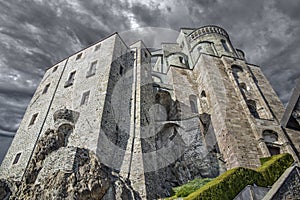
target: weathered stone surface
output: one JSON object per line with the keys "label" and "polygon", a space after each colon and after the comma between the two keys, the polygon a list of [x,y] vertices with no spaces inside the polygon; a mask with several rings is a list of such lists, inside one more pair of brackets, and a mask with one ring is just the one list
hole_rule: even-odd
{"label": "weathered stone surface", "polygon": [[7,180],[1,179],[0,182],[0,199],[3,200],[8,200],[12,193],[12,189],[13,185],[8,182]]}
{"label": "weathered stone surface", "polygon": [[253,185],[249,185],[245,187],[233,200],[261,200],[270,189],[270,188],[255,186],[257,185],[251,186]]}
{"label": "weathered stone surface", "polygon": [[288,169],[285,172],[275,183],[272,187],[272,188],[266,195],[263,199],[264,200],[283,200],[281,199],[288,200],[293,200],[300,199],[300,168],[297,166],[293,166]]}
{"label": "weathered stone surface", "polygon": [[27,171],[26,172],[24,178],[25,181],[15,189],[13,195],[8,182],[2,181],[0,187],[2,198],[8,198],[12,193],[11,199],[89,199],[93,200],[100,199],[140,199],[138,194],[120,177],[110,169],[102,164],[93,152],[83,148],[73,147],[65,147],[67,143],[67,135],[63,132],[52,130],[48,130],[38,142],[37,147]]}
{"label": "weathered stone surface", "polygon": [[[108,195],[110,199],[116,199],[120,196],[124,199],[139,199],[138,195],[134,192],[132,188],[116,175],[108,168],[101,164],[96,156],[88,150],[79,148],[71,147],[76,153],[72,169],[67,171],[58,168],[50,173],[46,173],[39,179],[38,183],[28,184],[23,184],[14,198],[19,199],[89,199],[93,200],[100,199],[105,199]],[[65,154],[69,154],[69,151],[63,150],[56,154],[57,162],[62,162],[61,165],[66,165],[70,163],[64,163],[64,160],[60,159]],[[49,168],[52,166],[45,166]]]}

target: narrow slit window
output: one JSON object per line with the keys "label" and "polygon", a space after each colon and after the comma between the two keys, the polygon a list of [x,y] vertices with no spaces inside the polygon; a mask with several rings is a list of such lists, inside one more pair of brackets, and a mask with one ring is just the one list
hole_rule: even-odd
{"label": "narrow slit window", "polygon": [[37,118],[38,114],[39,113],[37,113],[33,115],[30,121],[29,126],[34,124]]}
{"label": "narrow slit window", "polygon": [[48,93],[47,92],[50,86],[50,83],[46,85],[43,90],[42,94]]}
{"label": "narrow slit window", "polygon": [[180,63],[185,64],[185,62],[184,58],[180,56],[179,59]]}
{"label": "narrow slit window", "polygon": [[198,113],[197,101],[197,97],[194,95],[190,95],[189,98],[191,109],[192,113]]}
{"label": "narrow slit window", "polygon": [[120,64],[119,74],[122,75],[123,75],[124,69],[125,68],[121,65]]}
{"label": "narrow slit window", "polygon": [[54,67],[52,72],[55,72],[57,70],[58,66],[56,66]]}
{"label": "narrow slit window", "polygon": [[229,52],[229,48],[225,40],[222,39],[221,42],[223,47],[225,51]]}
{"label": "narrow slit window", "polygon": [[82,96],[81,103],[80,105],[83,105],[88,103],[89,95],[90,95],[90,91],[86,91],[88,92],[84,92]]}
{"label": "narrow slit window", "polygon": [[63,87],[69,87],[67,86],[73,85],[74,80],[76,72],[77,71],[73,71],[69,76],[68,80],[65,82],[65,86]]}
{"label": "narrow slit window", "polygon": [[92,62],[88,71],[86,77],[89,77],[95,75],[96,71],[97,61],[93,61],[95,62]]}
{"label": "narrow slit window", "polygon": [[81,53],[76,56],[76,60],[78,60],[82,57],[82,53]]}
{"label": "narrow slit window", "polygon": [[17,164],[20,158],[21,154],[22,153],[18,153],[15,157],[13,163],[13,164]]}
{"label": "narrow slit window", "polygon": [[96,44],[94,51],[98,51],[100,49],[101,45],[102,44],[98,44],[97,46]]}

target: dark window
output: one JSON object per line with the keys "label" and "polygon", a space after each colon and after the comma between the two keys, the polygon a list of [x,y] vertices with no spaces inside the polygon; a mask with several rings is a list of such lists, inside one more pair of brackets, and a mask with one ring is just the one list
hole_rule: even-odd
{"label": "dark window", "polygon": [[82,53],[81,53],[77,55],[76,60],[78,60],[82,57]]}
{"label": "dark window", "polygon": [[122,65],[120,65],[119,74],[122,75],[123,75],[124,69]]}
{"label": "dark window", "polygon": [[243,71],[242,67],[241,67],[237,65],[232,65],[232,73],[234,77],[238,84],[239,84],[239,81],[240,75]]}
{"label": "dark window", "polygon": [[89,77],[95,75],[96,71],[97,61],[95,61],[91,63],[89,70],[87,73],[86,77]]}
{"label": "dark window", "polygon": [[225,40],[222,39],[221,41],[222,45],[225,50],[225,51],[229,52],[229,48]]}
{"label": "dark window", "polygon": [[145,50],[144,52],[144,57],[147,58],[148,56],[147,52]]}
{"label": "dark window", "polygon": [[17,164],[20,158],[21,154],[22,153],[18,153],[15,157],[13,163],[13,164]]}
{"label": "dark window", "polygon": [[96,44],[94,51],[98,51],[100,49],[101,45],[102,44],[98,44],[97,46]]}
{"label": "dark window", "polygon": [[76,72],[77,71],[73,71],[69,76],[68,80],[66,81],[64,87],[69,87],[67,86],[73,85],[74,80]]}
{"label": "dark window", "polygon": [[179,59],[180,63],[185,64],[185,62],[184,58],[180,56]]}
{"label": "dark window", "polygon": [[239,85],[242,90],[247,91],[247,87],[245,83],[243,82],[242,81]]}
{"label": "dark window", "polygon": [[50,83],[46,85],[43,90],[42,94],[48,93],[47,92],[50,86]]}
{"label": "dark window", "polygon": [[267,147],[271,155],[271,156],[280,154],[280,148],[275,146],[268,146],[267,144]]}
{"label": "dark window", "polygon": [[197,97],[194,95],[190,95],[189,99],[192,113],[198,113],[197,102]]}
{"label": "dark window", "polygon": [[55,72],[57,70],[58,66],[56,66],[54,67],[52,72]]}
{"label": "dark window", "polygon": [[249,99],[247,100],[246,101],[246,102],[250,112],[253,116],[253,117],[258,118],[260,118],[258,113],[257,110],[256,105],[256,101]]}
{"label": "dark window", "polygon": [[89,97],[90,91],[86,91],[88,92],[84,92],[82,96],[81,102],[80,106],[81,105],[87,104]]}
{"label": "dark window", "polygon": [[38,113],[37,113],[33,115],[30,121],[29,125],[33,125],[35,122],[38,115]]}
{"label": "dark window", "polygon": [[201,98],[205,98],[206,96],[206,94],[204,90],[201,92]]}

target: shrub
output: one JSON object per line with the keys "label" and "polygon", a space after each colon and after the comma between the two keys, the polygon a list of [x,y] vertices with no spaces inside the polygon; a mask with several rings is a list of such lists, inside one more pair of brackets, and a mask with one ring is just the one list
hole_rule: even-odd
{"label": "shrub", "polygon": [[[215,200],[230,200],[234,198],[245,186],[255,184],[262,187],[273,185],[275,182],[283,173],[293,162],[293,157],[289,154],[281,154],[270,157],[262,159],[261,161],[263,165],[255,170],[245,168],[241,167],[235,168],[227,171],[206,184],[195,191],[189,186],[184,187],[184,185],[177,188],[182,188],[182,194],[186,195],[188,192],[193,191],[184,199],[189,200],[202,200],[206,199]],[[190,181],[191,185],[193,185],[194,181]],[[176,188],[174,190],[176,193]]]}
{"label": "shrub", "polygon": [[265,184],[259,186],[270,186],[274,184],[279,177],[283,174],[286,169],[292,165],[294,161],[291,155],[289,154],[278,154],[280,155],[275,155],[273,156],[260,167],[256,170],[258,172],[263,176],[265,180]]}
{"label": "shrub", "polygon": [[259,173],[254,170],[249,169],[240,167],[229,170],[205,185],[195,192],[190,194],[186,199],[200,199],[223,200],[230,200],[234,198],[245,186],[253,184],[257,182],[264,182],[263,177]]}

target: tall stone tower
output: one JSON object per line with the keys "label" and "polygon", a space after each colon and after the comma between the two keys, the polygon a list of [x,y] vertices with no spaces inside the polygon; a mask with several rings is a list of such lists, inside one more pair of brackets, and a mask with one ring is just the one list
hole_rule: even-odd
{"label": "tall stone tower", "polygon": [[[136,199],[152,199],[169,196],[172,187],[180,185],[198,177],[215,177],[226,170],[240,166],[254,168],[260,165],[259,158],[286,152],[291,154],[298,162],[300,147],[294,136],[300,132],[287,130],[279,124],[285,109],[258,66],[248,63],[242,51],[234,48],[225,30],[216,26],[207,26],[196,29],[182,28],[175,43],[163,43],[161,49],[150,52],[141,40],[129,46],[116,33],[77,53],[61,61],[47,70],[29,105],[11,146],[0,168],[0,177],[6,179],[13,185],[18,182],[11,193],[20,197],[47,197],[58,198],[61,192],[65,197],[79,196],[91,199],[116,199],[121,198]],[[55,195],[42,192],[46,186],[58,191]],[[50,179],[62,184],[64,188],[49,183]],[[62,193],[67,188],[68,194]],[[88,178],[88,174],[95,175]]]}

